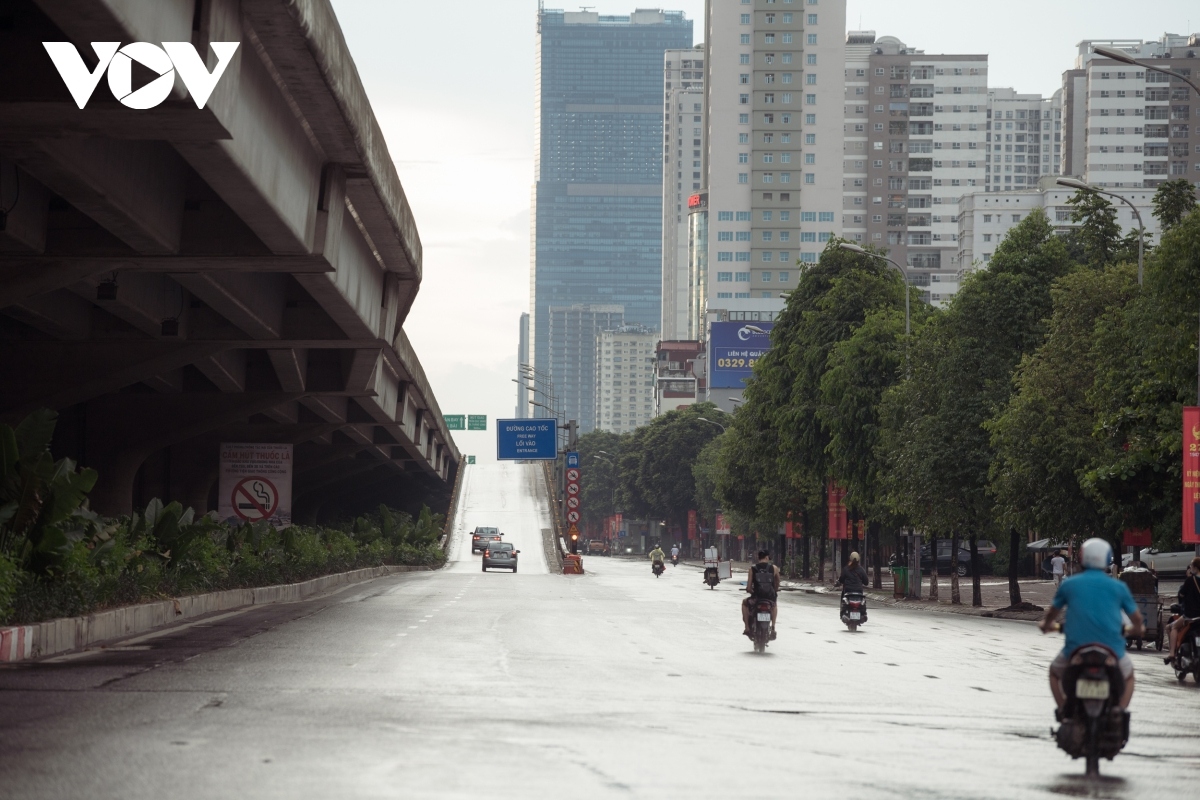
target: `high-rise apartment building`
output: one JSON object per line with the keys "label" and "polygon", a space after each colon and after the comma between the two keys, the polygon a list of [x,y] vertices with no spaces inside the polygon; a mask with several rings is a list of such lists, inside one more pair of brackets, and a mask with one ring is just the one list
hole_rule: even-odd
{"label": "high-rise apartment building", "polygon": [[987,124],[987,55],[929,55],[889,36],[876,38],[874,31],[852,31],[846,36],[844,122],[846,134],[842,212],[846,238],[885,248],[893,259],[908,266],[910,283],[919,286],[932,303],[935,285],[945,286],[947,300],[958,282],[957,207],[961,195],[985,187]]}
{"label": "high-rise apartment building", "polygon": [[1087,40],[1079,43],[1074,69],[1064,72],[1064,153],[1062,171],[1099,186],[1113,189],[1154,188],[1169,179],[1186,177],[1194,183],[1200,182],[1200,102],[1186,83],[1164,74],[1098,57],[1091,51],[1095,44],[1122,50],[1137,58],[1154,62],[1185,75],[1200,76],[1200,33],[1183,36],[1169,33],[1154,41],[1128,40]]}
{"label": "high-rise apartment building", "polygon": [[659,339],[656,331],[640,326],[622,326],[599,332],[595,339],[594,374],[595,429],[624,434],[649,421],[655,416],[656,345]]}
{"label": "high-rise apartment building", "polygon": [[815,262],[826,240],[841,233],[843,71],[845,59],[845,0],[709,0],[705,48],[705,184],[697,196],[690,230],[693,292],[689,313],[689,337],[704,339],[706,322],[734,315],[772,318],[784,305],[779,295],[795,287],[802,264]]}
{"label": "high-rise apartment building", "polygon": [[[577,421],[581,432],[591,431],[595,427],[594,402],[596,337],[602,331],[623,327],[625,323],[625,308],[615,304],[573,304],[568,306],[550,306],[547,310],[547,354],[548,374],[563,420],[573,419]],[[547,410],[536,407],[535,417],[550,416]]]}
{"label": "high-rise apartment building", "polygon": [[688,199],[701,188],[703,143],[703,91],[704,55],[702,46],[691,50],[669,50],[664,55],[662,267],[662,316],[661,331],[664,338],[687,338],[688,279]]}
{"label": "high-rise apartment building", "polygon": [[[537,116],[531,284],[532,346],[535,367],[548,372],[564,396],[564,415],[578,420],[586,433],[594,409],[592,373],[555,354],[574,350],[577,345],[553,344],[550,308],[602,304],[622,307],[623,320],[655,328],[661,323],[663,162],[663,53],[692,47],[692,22],[680,11],[638,10],[627,16],[605,16],[594,12],[539,9],[537,47]],[[592,360],[594,341],[577,343]]]}
{"label": "high-rise apartment building", "polygon": [[1038,185],[1041,177],[1061,174],[1062,149],[1062,89],[1047,98],[1039,94],[1021,94],[1010,88],[993,88],[988,90],[988,142],[986,148],[987,173],[984,188],[989,192],[1021,190]]}

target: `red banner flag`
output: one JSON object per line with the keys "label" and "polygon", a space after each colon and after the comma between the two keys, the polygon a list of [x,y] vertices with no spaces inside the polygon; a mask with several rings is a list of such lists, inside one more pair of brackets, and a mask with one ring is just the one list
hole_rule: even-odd
{"label": "red banner flag", "polygon": [[829,520],[828,531],[828,539],[849,539],[849,528],[846,507],[844,501],[846,490],[831,481],[827,484],[827,500]]}
{"label": "red banner flag", "polygon": [[694,540],[697,538],[698,530],[698,513],[694,510],[688,510],[688,523],[687,536],[688,540]]}
{"label": "red banner flag", "polygon": [[1151,533],[1151,529],[1147,528],[1128,528],[1123,531],[1122,541],[1123,547],[1148,547],[1152,545]]}
{"label": "red banner flag", "polygon": [[1184,544],[1200,544],[1200,407],[1184,407],[1183,412],[1183,478],[1182,539]]}

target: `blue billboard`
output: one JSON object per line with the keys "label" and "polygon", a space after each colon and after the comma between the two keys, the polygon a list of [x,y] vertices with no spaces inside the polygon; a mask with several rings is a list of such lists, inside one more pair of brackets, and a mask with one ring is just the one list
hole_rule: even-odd
{"label": "blue billboard", "polygon": [[708,386],[712,388],[742,389],[752,374],[753,366],[771,347],[770,333],[775,323],[762,321],[745,322],[739,321],[712,322],[709,330],[708,353],[709,363]]}
{"label": "blue billboard", "polygon": [[557,456],[557,421],[553,419],[509,419],[496,421],[497,439],[497,460],[555,460]]}

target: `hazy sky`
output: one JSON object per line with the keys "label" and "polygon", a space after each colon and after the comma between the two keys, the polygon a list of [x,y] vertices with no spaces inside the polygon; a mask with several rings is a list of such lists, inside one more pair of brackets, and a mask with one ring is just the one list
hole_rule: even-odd
{"label": "hazy sky", "polygon": [[[494,460],[494,418],[514,416],[518,317],[529,308],[529,210],[533,176],[535,0],[438,0],[332,0],[414,212],[424,247],[424,281],[406,326],[444,413],[487,413],[489,432],[455,434],[461,450],[485,461]],[[848,0],[847,27],[894,36],[929,53],[988,53],[990,85],[1048,94],[1059,88],[1062,72],[1072,66],[1078,40],[1089,38],[1157,38],[1165,31],[1184,33],[1200,25],[1200,4],[1183,0],[1155,0],[1134,4],[1124,0],[1011,0],[991,5],[972,0]],[[599,13],[621,14],[655,4],[644,0],[589,0]],[[684,10],[695,23],[695,42],[703,41],[703,0],[679,0],[666,7]],[[579,6],[547,2],[547,6],[575,9]]]}

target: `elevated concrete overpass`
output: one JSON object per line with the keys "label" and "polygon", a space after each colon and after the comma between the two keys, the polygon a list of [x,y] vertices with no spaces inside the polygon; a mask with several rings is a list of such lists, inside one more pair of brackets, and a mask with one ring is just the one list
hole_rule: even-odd
{"label": "elevated concrete overpass", "polygon": [[[0,6],[0,212],[7,212],[0,235],[0,421],[13,422],[40,406],[61,412],[54,449],[100,471],[92,507],[115,514],[157,495],[213,508],[220,441],[290,442],[295,445],[295,516],[301,520],[354,511],[380,503],[438,505],[447,496],[460,461],[428,381],[402,327],[422,281],[422,249],[416,223],[329,0],[13,0]],[[72,42],[92,70],[97,64],[91,42],[191,42],[210,70],[217,64],[209,42],[241,43],[204,108],[199,110],[177,74],[171,95],[157,107],[139,110],[120,105],[102,79],[85,108],[78,107],[41,43]],[[134,65],[134,89],[157,76]]]}

